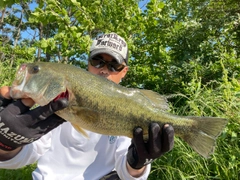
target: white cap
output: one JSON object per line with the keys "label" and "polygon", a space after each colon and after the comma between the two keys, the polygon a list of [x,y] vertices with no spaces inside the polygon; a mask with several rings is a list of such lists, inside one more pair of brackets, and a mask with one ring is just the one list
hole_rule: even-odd
{"label": "white cap", "polygon": [[90,49],[90,57],[88,58],[91,58],[99,54],[104,53],[109,55],[115,58],[119,64],[122,64],[124,61],[127,65],[128,61],[128,47],[126,41],[120,36],[115,33],[112,32],[112,33],[100,35],[94,40]]}

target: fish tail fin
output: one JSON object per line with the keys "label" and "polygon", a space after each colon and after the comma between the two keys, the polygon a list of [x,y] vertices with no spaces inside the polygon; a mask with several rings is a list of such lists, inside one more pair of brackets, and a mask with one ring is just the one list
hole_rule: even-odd
{"label": "fish tail fin", "polygon": [[190,119],[194,119],[197,123],[197,124],[193,126],[190,133],[186,134],[180,137],[185,141],[197,152],[204,157],[207,158],[214,152],[217,137],[219,136],[224,129],[227,123],[227,120],[223,118],[209,117],[187,117]]}

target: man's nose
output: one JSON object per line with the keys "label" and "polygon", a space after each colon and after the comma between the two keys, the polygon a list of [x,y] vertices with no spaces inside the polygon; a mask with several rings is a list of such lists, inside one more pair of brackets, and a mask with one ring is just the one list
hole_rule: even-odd
{"label": "man's nose", "polygon": [[107,65],[106,64],[101,68],[100,69],[100,73],[107,74],[109,74],[109,71]]}

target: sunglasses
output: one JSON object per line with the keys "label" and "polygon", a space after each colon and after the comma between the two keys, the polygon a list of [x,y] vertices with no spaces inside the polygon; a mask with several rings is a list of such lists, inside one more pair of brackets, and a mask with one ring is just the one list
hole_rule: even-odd
{"label": "sunglasses", "polygon": [[93,58],[89,60],[90,64],[94,67],[98,69],[104,67],[106,65],[109,71],[114,72],[119,72],[123,70],[125,66],[125,65],[117,63],[116,60],[112,61],[106,61],[101,58],[103,57],[98,56],[97,57],[93,57]]}

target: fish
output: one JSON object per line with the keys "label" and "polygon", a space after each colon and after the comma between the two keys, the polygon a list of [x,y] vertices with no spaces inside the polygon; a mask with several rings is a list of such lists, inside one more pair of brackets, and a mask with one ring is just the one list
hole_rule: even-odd
{"label": "fish", "polygon": [[135,88],[128,88],[119,84],[114,83],[106,78],[91,73],[86,70],[73,65],[49,62],[37,62],[33,63],[25,63],[20,66],[16,73],[16,77],[12,83],[10,94],[13,99],[30,98],[34,100],[39,106],[43,106],[53,101],[63,97],[68,99],[68,105],[65,109],[57,111],[56,114],[71,123],[77,131],[87,137],[86,130],[105,135],[133,137],[133,129],[140,126],[143,130],[144,139],[148,140],[148,129],[150,122],[158,123],[161,127],[165,124],[170,124],[174,129],[175,135],[179,137],[198,153],[208,159],[214,152],[217,137],[222,133],[228,121],[227,119],[219,117],[207,117],[185,116],[180,116],[170,113],[169,106],[166,96],[150,90]]}

